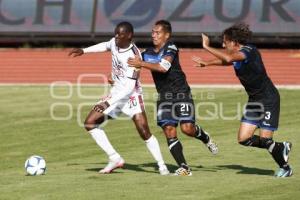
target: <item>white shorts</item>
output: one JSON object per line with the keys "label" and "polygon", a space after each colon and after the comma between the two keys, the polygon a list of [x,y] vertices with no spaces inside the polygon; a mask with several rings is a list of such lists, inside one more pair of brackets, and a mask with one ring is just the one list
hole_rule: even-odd
{"label": "white shorts", "polygon": [[[117,118],[117,116],[121,113],[123,113],[131,118],[136,114],[141,113],[144,111],[144,107],[143,96],[142,94],[137,92],[133,92],[131,96],[129,98],[127,97],[120,100],[112,105],[109,106],[103,113],[113,118]],[[98,104],[109,99],[113,94],[110,94],[102,99],[98,102],[96,103]]]}

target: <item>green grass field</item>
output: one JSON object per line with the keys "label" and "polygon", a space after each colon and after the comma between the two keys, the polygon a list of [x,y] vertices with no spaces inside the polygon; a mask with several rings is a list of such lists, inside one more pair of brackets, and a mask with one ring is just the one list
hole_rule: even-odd
{"label": "green grass field", "polygon": [[[197,110],[199,116],[197,120],[213,137],[219,146],[219,154],[214,156],[198,141],[179,133],[179,137],[183,144],[186,158],[193,170],[193,176],[189,177],[159,176],[156,165],[143,142],[139,137],[131,122],[127,120],[120,120],[110,121],[104,128],[113,145],[122,155],[126,161],[125,168],[108,175],[101,175],[97,173],[99,169],[103,168],[107,161],[105,154],[99,149],[91,138],[78,123],[83,120],[90,108],[89,104],[93,103],[98,99],[80,97],[75,85],[72,89],[72,95],[66,87],[56,87],[53,91],[56,96],[70,94],[70,98],[63,99],[53,98],[49,86],[0,86],[0,117],[1,121],[0,126],[0,200],[13,199],[51,199],[55,200],[62,199],[97,199],[110,200],[121,199],[164,200],[187,199],[194,200],[198,199],[231,200],[261,199],[266,200],[285,199],[292,200],[300,198],[300,179],[299,175],[300,163],[298,153],[300,149],[299,143],[300,139],[299,131],[300,127],[299,108],[300,90],[280,90],[281,96],[281,109],[280,128],[274,139],[280,141],[287,140],[293,142],[290,162],[294,170],[294,175],[289,178],[280,179],[272,177],[277,167],[266,150],[242,147],[236,143],[236,135],[239,124],[239,117],[242,111],[237,110],[247,101],[245,92],[240,89],[193,89]],[[153,88],[145,88],[145,99],[147,106],[147,113],[152,133],[158,138],[166,162],[171,172],[176,169],[175,163],[169,152],[165,139],[160,128],[156,126],[154,110],[155,92]],[[25,176],[24,163],[27,157],[34,154],[41,155],[47,160],[47,174],[42,176]],[[96,87],[84,87],[80,89],[82,95],[87,96],[93,94],[100,95],[103,90]],[[51,108],[54,104],[52,115],[57,118],[70,118],[67,120],[54,120],[51,116]]]}

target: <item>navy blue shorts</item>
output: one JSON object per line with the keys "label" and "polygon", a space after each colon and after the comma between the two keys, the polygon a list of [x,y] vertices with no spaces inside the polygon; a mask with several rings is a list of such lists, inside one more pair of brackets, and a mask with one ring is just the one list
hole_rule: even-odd
{"label": "navy blue shorts", "polygon": [[186,100],[176,101],[169,101],[171,100],[165,101],[161,101],[161,100],[157,102],[157,125],[163,128],[163,127],[168,125],[177,127],[178,123],[182,124],[183,123],[195,123],[195,108],[194,104],[193,99],[184,99]]}
{"label": "navy blue shorts", "polygon": [[242,117],[241,121],[255,125],[259,128],[265,129],[269,130],[274,131],[278,129],[279,118],[280,112],[280,102],[279,98],[275,98],[272,102],[255,102],[249,101],[246,106],[243,117]]}

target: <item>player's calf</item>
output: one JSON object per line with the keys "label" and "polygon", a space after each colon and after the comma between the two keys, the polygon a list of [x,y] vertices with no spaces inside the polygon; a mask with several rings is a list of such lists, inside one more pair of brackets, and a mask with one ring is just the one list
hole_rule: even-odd
{"label": "player's calf", "polygon": [[199,125],[195,125],[195,130],[196,128],[195,133],[195,138],[199,139],[200,140],[205,144],[206,144],[210,141],[210,137],[208,133],[203,130]]}
{"label": "player's calf", "polygon": [[186,161],[184,156],[183,153],[183,148],[181,142],[177,139],[179,138],[176,137],[172,138],[167,138],[168,146],[171,153],[177,164],[180,166],[183,164],[187,165],[186,164]]}
{"label": "player's calf", "polygon": [[106,120],[106,117],[102,114],[100,115],[94,111],[91,111],[86,118],[84,124],[85,129],[88,131],[92,130],[92,129],[96,128]]}

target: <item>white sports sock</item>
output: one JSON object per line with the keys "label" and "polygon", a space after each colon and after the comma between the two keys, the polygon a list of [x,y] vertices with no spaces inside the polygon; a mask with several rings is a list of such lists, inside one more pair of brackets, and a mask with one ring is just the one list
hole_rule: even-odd
{"label": "white sports sock", "polygon": [[159,144],[155,136],[153,135],[147,140],[145,140],[146,145],[148,149],[154,158],[157,162],[159,167],[163,165],[165,165],[164,161],[162,157],[162,154],[161,153]]}
{"label": "white sports sock", "polygon": [[89,131],[88,131],[91,135],[94,140],[95,140],[97,144],[101,149],[105,151],[109,158],[113,160],[118,159],[120,156],[113,147],[107,137],[104,131],[105,130],[103,130],[99,128],[95,128]]}

